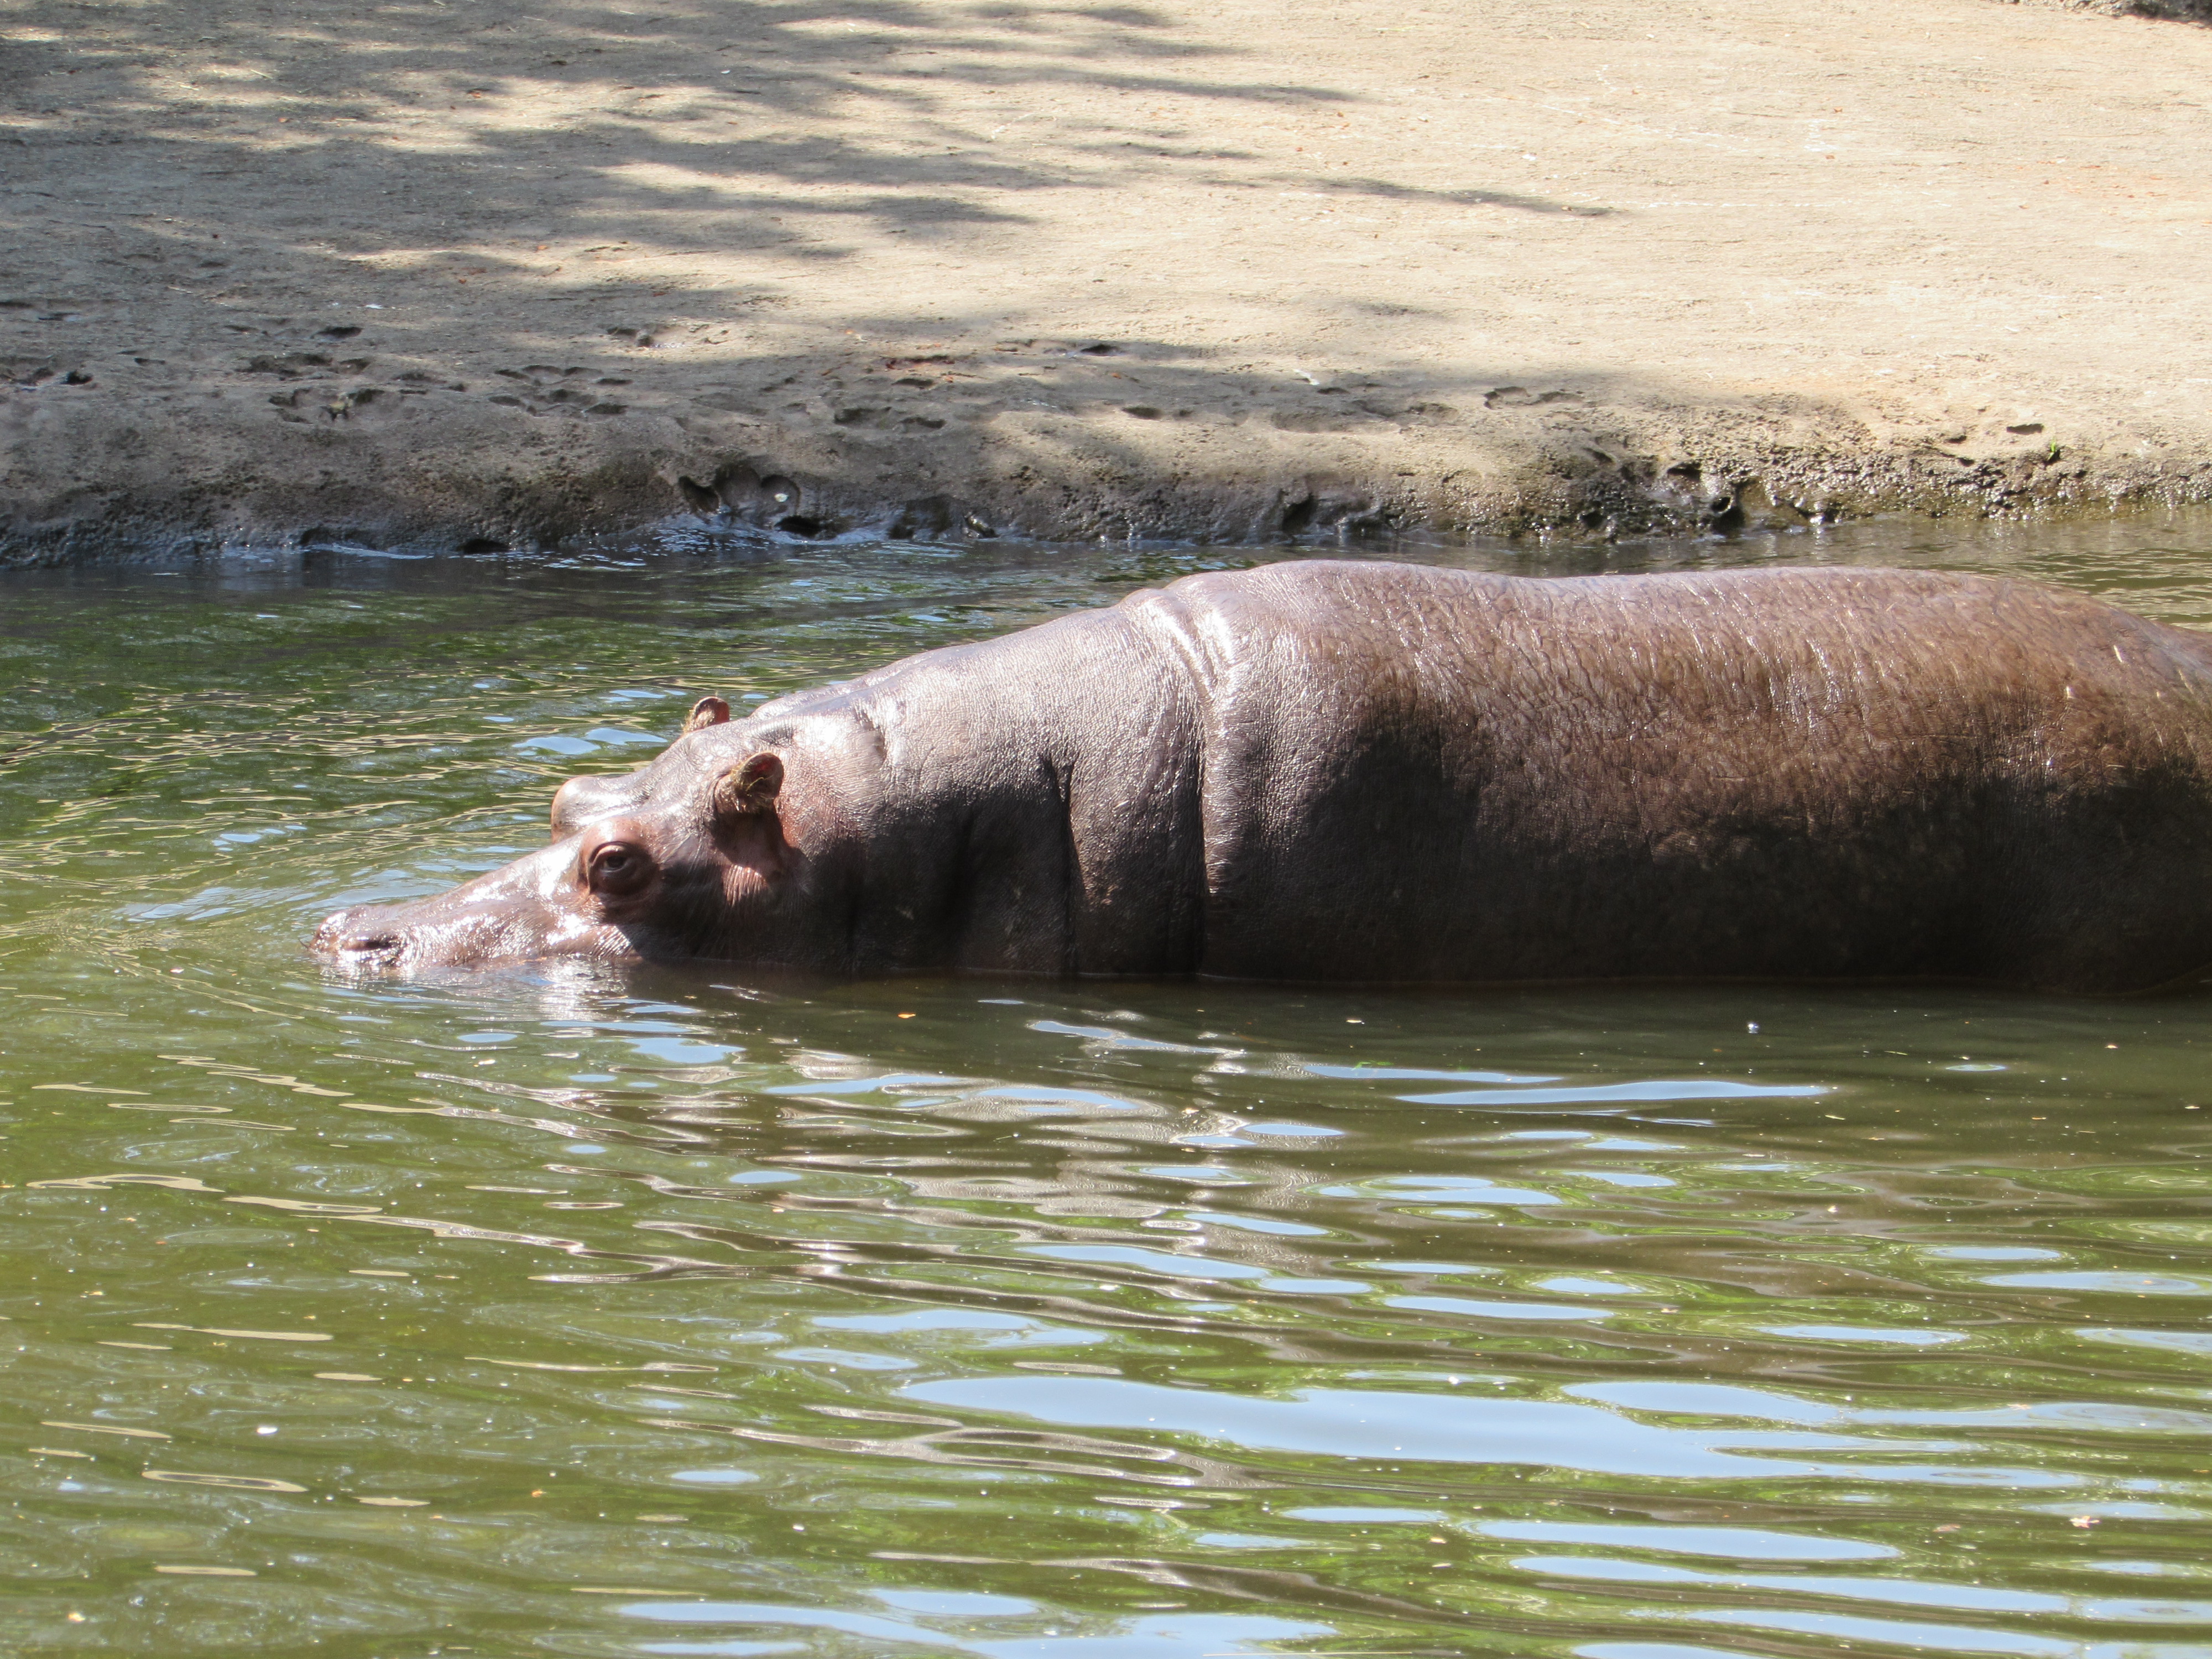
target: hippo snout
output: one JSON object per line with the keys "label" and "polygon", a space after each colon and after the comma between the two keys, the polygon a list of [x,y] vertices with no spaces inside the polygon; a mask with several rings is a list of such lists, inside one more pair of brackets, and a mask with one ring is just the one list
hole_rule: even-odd
{"label": "hippo snout", "polygon": [[403,947],[403,934],[392,913],[368,906],[337,911],[324,921],[310,940],[310,950],[316,955],[356,962],[386,962],[397,958]]}
{"label": "hippo snout", "polygon": [[313,933],[308,947],[313,955],[341,967],[410,971],[562,957],[626,960],[636,954],[627,932],[607,917],[598,897],[574,879],[575,848],[563,843],[448,892],[395,905],[353,907],[331,914]]}

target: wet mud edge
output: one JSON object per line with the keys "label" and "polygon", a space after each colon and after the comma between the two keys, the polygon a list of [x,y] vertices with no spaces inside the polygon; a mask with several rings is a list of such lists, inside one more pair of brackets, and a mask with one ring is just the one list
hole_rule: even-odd
{"label": "wet mud edge", "polygon": [[2071,452],[2036,428],[1886,443],[1848,418],[1552,407],[1552,398],[1507,386],[1486,399],[1494,423],[1454,428],[1385,408],[1332,422],[1231,421],[1149,409],[997,420],[955,431],[885,432],[727,417],[702,420],[641,410],[550,419],[527,408],[439,410],[434,420],[370,422],[338,409],[320,421],[274,425],[210,410],[188,421],[72,386],[0,404],[0,565],[50,564],[121,555],[172,556],[270,544],[477,552],[551,549],[578,538],[621,534],[761,533],[820,540],[860,532],[909,540],[1125,538],[1253,543],[1328,534],[1559,534],[1586,538],[1790,527],[1901,511],[1931,517],[2046,517],[2212,502],[2212,463]]}

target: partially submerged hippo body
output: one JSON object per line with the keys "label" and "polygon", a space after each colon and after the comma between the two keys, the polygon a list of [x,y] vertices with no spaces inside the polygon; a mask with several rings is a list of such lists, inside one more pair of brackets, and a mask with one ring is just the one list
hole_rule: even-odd
{"label": "partially submerged hippo body", "polygon": [[2083,992],[2148,988],[2199,975],[2212,963],[2212,641],[2081,599],[2008,580],[1889,570],[1791,568],[1531,580],[1385,562],[1304,562],[1191,578],[988,642],[927,652],[851,681],[779,699],[738,721],[708,698],[681,738],[636,774],[571,781],[556,799],[553,845],[435,899],[331,916],[315,948],[340,960],[407,967],[536,958],[708,958],[846,975],[945,971],[1389,981],[1946,976]]}

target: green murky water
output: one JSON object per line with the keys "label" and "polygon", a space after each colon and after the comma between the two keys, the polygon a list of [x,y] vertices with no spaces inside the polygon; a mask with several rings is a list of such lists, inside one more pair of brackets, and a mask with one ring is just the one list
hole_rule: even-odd
{"label": "green murky water", "polygon": [[[298,943],[331,907],[435,890],[536,842],[556,779],[635,763],[702,690],[767,694],[1010,626],[1237,555],[989,547],[410,562],[333,556],[9,576],[0,635],[0,1650],[13,1655],[981,1655],[991,1659],[1194,1659],[1274,1653],[1661,1659],[1911,1653],[2178,1659],[2212,1656],[2212,999],[2096,1004],[1944,991],[1717,988],[1481,995],[981,981],[756,986],[725,969],[386,984],[325,977]],[[2166,618],[2212,626],[2212,526],[2201,520],[1994,535],[1870,528],[1818,541],[1613,551],[1613,564],[1838,558],[2001,568],[2096,591]],[[1414,555],[1536,571],[1585,568],[1599,556],[1498,550]]]}

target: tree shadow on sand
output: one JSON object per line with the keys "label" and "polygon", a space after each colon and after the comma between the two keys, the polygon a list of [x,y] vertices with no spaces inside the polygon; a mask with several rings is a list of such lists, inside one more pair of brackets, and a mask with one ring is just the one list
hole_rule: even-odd
{"label": "tree shadow on sand", "polygon": [[1296,171],[1205,141],[1208,114],[1231,104],[1302,113],[1361,101],[1340,87],[1268,82],[1239,50],[1188,38],[1143,7],[937,6],[866,0],[834,9],[750,0],[628,10],[589,0],[386,5],[354,15],[268,4],[250,9],[203,2],[152,9],[46,3],[19,12],[0,80],[15,142],[0,281],[21,309],[86,308],[101,297],[62,276],[58,255],[85,243],[76,265],[264,309],[327,301],[359,304],[377,278],[463,283],[514,279],[526,301],[596,288],[650,260],[653,287],[690,287],[666,261],[744,252],[796,274],[856,257],[863,235],[927,239],[1027,222],[1040,195],[1111,197],[1135,179],[1167,173],[1224,191],[1297,185],[1347,198],[1437,199],[1559,213],[1561,204],[1505,191],[1420,191],[1385,179]]}
{"label": "tree shadow on sand", "polygon": [[[1151,451],[1116,434],[1191,421],[1313,434],[1438,425],[1505,402],[1566,398],[1553,386],[1501,386],[1477,368],[1407,358],[1337,386],[1316,378],[1258,399],[1251,368],[1185,340],[1034,340],[1027,333],[1066,302],[1069,237],[1160,206],[1162,185],[1236,204],[1297,197],[1320,216],[1365,205],[1562,218],[1607,212],[1481,183],[1443,189],[1384,176],[1389,166],[1240,146],[1236,135],[1337,132],[1373,97],[1316,76],[1285,85],[1255,50],[1193,32],[1142,6],[684,0],[631,9],[601,0],[416,0],[354,11],[187,0],[155,8],[33,1],[0,34],[0,369],[42,408],[88,388],[301,442],[443,411],[463,423],[527,416],[556,424],[662,413],[680,422],[734,417],[856,446],[934,443],[957,465],[1036,410],[1103,422],[1100,453],[1139,474]],[[1003,270],[1035,258],[1016,293],[884,295],[883,270],[930,248]],[[1397,313],[1350,273],[1279,303],[1348,318]],[[1121,252],[1140,261],[1168,244],[1139,240]]]}

